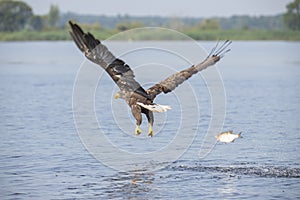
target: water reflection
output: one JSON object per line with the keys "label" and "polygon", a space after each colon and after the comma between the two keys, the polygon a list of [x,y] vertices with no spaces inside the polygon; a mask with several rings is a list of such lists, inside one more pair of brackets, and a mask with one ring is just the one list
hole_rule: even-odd
{"label": "water reflection", "polygon": [[223,182],[217,189],[217,190],[221,196],[231,196],[235,194],[237,194],[237,183],[236,178],[226,178],[225,180],[221,182]]}

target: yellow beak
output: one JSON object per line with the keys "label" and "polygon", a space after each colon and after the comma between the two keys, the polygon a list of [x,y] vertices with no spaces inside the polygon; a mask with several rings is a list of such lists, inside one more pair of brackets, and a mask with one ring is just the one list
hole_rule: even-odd
{"label": "yellow beak", "polygon": [[114,96],[114,99],[118,99],[120,96],[119,92],[118,94],[117,92]]}

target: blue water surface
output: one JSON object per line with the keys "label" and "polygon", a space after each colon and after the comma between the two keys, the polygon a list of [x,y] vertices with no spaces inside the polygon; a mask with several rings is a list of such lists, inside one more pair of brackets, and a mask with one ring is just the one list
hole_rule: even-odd
{"label": "blue water surface", "polygon": [[[212,109],[205,81],[200,76],[192,78],[189,82],[195,91],[201,113],[197,116],[189,116],[200,120],[198,127],[183,126],[183,131],[192,129],[197,131],[192,143],[181,157],[173,162],[146,162],[144,168],[128,165],[129,171],[117,171],[99,161],[86,149],[77,132],[73,119],[73,109],[72,105],[73,89],[77,72],[85,59],[72,42],[0,42],[0,134],[1,138],[0,149],[0,199],[167,199],[300,199],[300,169],[299,164],[300,156],[300,127],[299,123],[300,115],[300,82],[300,42],[253,42],[233,42],[230,53],[226,54],[217,66],[224,85],[226,97],[226,112],[223,130],[242,131],[243,137],[230,144],[217,143],[209,154],[203,159],[199,159],[199,151],[209,125]],[[156,115],[155,129],[158,134],[151,138],[146,137],[147,124],[145,118],[142,126],[143,134],[139,139],[133,135],[134,123],[125,102],[112,100],[113,103],[100,103],[106,98],[110,100],[116,87],[109,77],[104,74],[95,93],[95,114],[103,131],[114,144],[129,151],[145,153],[156,148],[162,148],[175,138],[174,134],[180,123],[181,108],[175,96],[169,95],[158,99],[163,104],[170,104],[173,108],[168,114]],[[113,106],[123,109],[126,116],[116,119],[127,123],[129,131],[121,132],[123,126],[117,127],[113,121],[113,116],[110,111]],[[160,73],[156,62],[156,70],[147,71],[147,75],[142,75],[144,70],[138,70],[137,78],[141,83],[150,84]],[[178,42],[162,42],[169,46],[180,47],[187,52],[193,53],[185,41]],[[165,62],[179,70],[188,67],[188,63],[169,60],[166,56]],[[107,42],[111,48],[124,48],[128,42]],[[208,50],[214,46],[215,42],[198,42]],[[149,58],[148,54],[138,54],[137,61]],[[113,151],[108,153],[112,160],[116,156]],[[140,42],[150,47],[153,42]],[[128,63],[133,58],[127,55]],[[104,71],[99,67],[98,73]]]}

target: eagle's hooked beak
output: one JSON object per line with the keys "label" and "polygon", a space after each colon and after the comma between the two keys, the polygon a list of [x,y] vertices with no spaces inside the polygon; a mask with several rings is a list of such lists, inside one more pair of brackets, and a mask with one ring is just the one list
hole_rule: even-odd
{"label": "eagle's hooked beak", "polygon": [[114,99],[116,99],[120,98],[120,94],[117,92],[116,94],[115,92]]}

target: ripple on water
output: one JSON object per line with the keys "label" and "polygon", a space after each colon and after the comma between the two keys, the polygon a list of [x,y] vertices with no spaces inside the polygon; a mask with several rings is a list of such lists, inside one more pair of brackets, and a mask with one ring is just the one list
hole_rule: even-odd
{"label": "ripple on water", "polygon": [[208,172],[224,174],[232,175],[232,176],[236,175],[255,176],[263,177],[278,178],[300,178],[300,168],[296,168],[284,166],[280,166],[260,165],[259,164],[253,165],[253,162],[251,165],[243,164],[231,165],[225,166],[227,165],[213,165],[207,166],[200,164],[189,165],[183,164],[168,167],[172,170],[177,171],[189,171]]}

